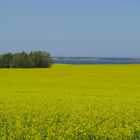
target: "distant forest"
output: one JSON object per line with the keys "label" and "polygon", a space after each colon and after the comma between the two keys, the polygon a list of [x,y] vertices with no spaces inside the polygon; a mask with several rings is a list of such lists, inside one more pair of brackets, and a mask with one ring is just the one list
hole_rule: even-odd
{"label": "distant forest", "polygon": [[53,63],[52,59],[50,55],[50,53],[42,51],[33,51],[29,53],[25,52],[15,53],[9,53],[1,54],[0,57],[0,68],[47,68],[51,67],[52,63]]}

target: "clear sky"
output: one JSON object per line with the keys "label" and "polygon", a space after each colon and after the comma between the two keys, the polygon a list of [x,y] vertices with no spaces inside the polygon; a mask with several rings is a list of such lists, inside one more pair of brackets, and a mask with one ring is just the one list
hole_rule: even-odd
{"label": "clear sky", "polygon": [[114,57],[140,57],[140,0],[0,0],[0,53],[12,51],[12,52],[36,50],[43,50],[48,51],[54,56],[73,56]]}

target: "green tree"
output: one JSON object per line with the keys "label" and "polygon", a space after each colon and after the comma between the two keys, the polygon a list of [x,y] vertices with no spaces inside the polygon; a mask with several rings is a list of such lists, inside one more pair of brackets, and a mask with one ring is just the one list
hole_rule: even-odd
{"label": "green tree", "polygon": [[51,66],[52,64],[52,58],[51,58],[49,53],[40,51],[34,51],[36,52],[32,52],[29,54],[30,62],[31,66],[36,68],[40,67],[38,68],[47,68]]}
{"label": "green tree", "polygon": [[3,68],[9,68],[13,65],[11,63],[13,58],[13,54],[11,53],[7,53],[0,56],[0,67]]}
{"label": "green tree", "polygon": [[17,68],[47,68],[51,67],[52,63],[53,62],[51,57],[49,53],[48,52],[36,51],[28,53],[27,53],[23,51],[24,52],[18,53],[14,53],[16,54],[9,53],[1,55],[0,56],[0,67],[3,68],[12,68],[10,67]]}
{"label": "green tree", "polygon": [[30,67],[29,58],[28,54],[25,52],[20,52],[22,53],[18,53],[14,54],[12,62],[12,67],[15,68],[29,68]]}

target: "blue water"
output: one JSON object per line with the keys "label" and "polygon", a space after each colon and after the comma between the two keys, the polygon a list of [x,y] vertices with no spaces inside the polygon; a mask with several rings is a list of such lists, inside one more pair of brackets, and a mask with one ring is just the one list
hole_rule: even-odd
{"label": "blue water", "polygon": [[72,58],[68,58],[70,59],[62,57],[60,58],[54,58],[53,60],[55,64],[140,64],[140,59],[124,58],[92,58],[88,59]]}

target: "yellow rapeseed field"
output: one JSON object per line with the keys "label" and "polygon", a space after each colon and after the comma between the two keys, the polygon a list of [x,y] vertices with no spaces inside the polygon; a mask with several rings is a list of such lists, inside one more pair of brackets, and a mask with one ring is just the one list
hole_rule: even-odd
{"label": "yellow rapeseed field", "polygon": [[140,139],[140,65],[53,65],[53,67],[49,69],[0,69],[0,140],[135,140]]}

